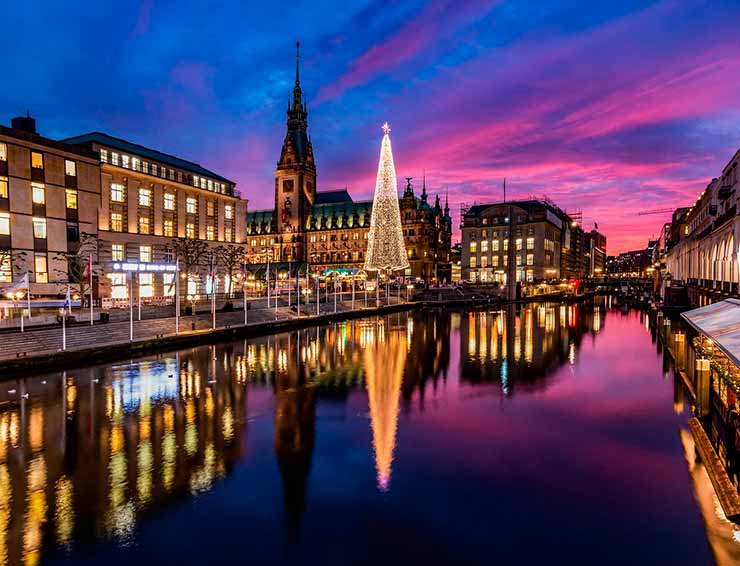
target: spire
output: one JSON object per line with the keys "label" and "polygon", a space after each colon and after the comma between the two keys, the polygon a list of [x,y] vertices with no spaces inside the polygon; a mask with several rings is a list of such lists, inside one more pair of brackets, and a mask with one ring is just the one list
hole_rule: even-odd
{"label": "spire", "polygon": [[302,103],[302,93],[300,83],[300,72],[299,68],[300,58],[300,43],[298,40],[296,43],[296,64],[295,81],[295,85],[293,91],[293,107],[296,108],[296,107],[300,108]]}
{"label": "spire", "polygon": [[423,179],[423,183],[421,197],[422,202],[426,203],[427,201],[427,197],[425,179],[425,172],[424,170]]}
{"label": "spire", "polygon": [[445,193],[445,203],[444,212],[445,216],[449,216],[449,210],[448,195],[448,191],[446,188]]}

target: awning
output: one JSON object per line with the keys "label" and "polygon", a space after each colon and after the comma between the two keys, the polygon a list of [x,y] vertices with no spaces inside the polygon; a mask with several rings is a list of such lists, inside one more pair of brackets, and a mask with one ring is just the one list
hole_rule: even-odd
{"label": "awning", "polygon": [[722,352],[738,366],[740,366],[740,300],[734,299],[729,299],[682,313],[682,316],[694,329],[712,339]]}

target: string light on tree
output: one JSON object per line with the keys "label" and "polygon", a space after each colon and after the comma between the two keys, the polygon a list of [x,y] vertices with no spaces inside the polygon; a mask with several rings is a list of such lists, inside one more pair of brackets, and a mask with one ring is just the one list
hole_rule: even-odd
{"label": "string light on tree", "polygon": [[393,271],[407,268],[409,264],[402,231],[397,188],[397,181],[389,134],[390,128],[387,122],[383,125],[383,135],[374,196],[365,265],[365,269],[369,271]]}

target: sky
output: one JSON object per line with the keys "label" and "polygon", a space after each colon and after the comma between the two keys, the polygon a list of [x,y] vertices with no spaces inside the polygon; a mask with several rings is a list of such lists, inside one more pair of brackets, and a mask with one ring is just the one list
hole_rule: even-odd
{"label": "sky", "polygon": [[320,191],[347,187],[355,199],[372,198],[384,121],[389,121],[399,184],[410,175],[419,191],[423,174],[430,194],[448,194],[457,236],[460,206],[500,201],[505,177],[508,198],[548,197],[566,211],[582,210],[584,229],[597,225],[607,237],[609,254],[643,247],[670,217],[669,213],[638,216],[638,212],[692,204],[711,178],[718,176],[740,146],[740,2],[688,0],[607,2],[454,0],[396,2],[387,0],[250,3],[143,0],[139,2],[42,2],[30,0],[4,6],[4,29],[0,37],[0,124],[30,109],[42,136],[61,138],[98,130],[196,162],[232,180],[253,209],[272,207],[275,168],[285,131],[285,110],[294,79],[296,39],[301,41],[301,82],[307,101]]}

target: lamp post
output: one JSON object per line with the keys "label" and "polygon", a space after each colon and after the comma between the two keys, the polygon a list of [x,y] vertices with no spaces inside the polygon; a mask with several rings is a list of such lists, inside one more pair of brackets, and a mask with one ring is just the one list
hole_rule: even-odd
{"label": "lamp post", "polygon": [[320,316],[320,285],[319,274],[315,275],[316,297],[316,314]]}

